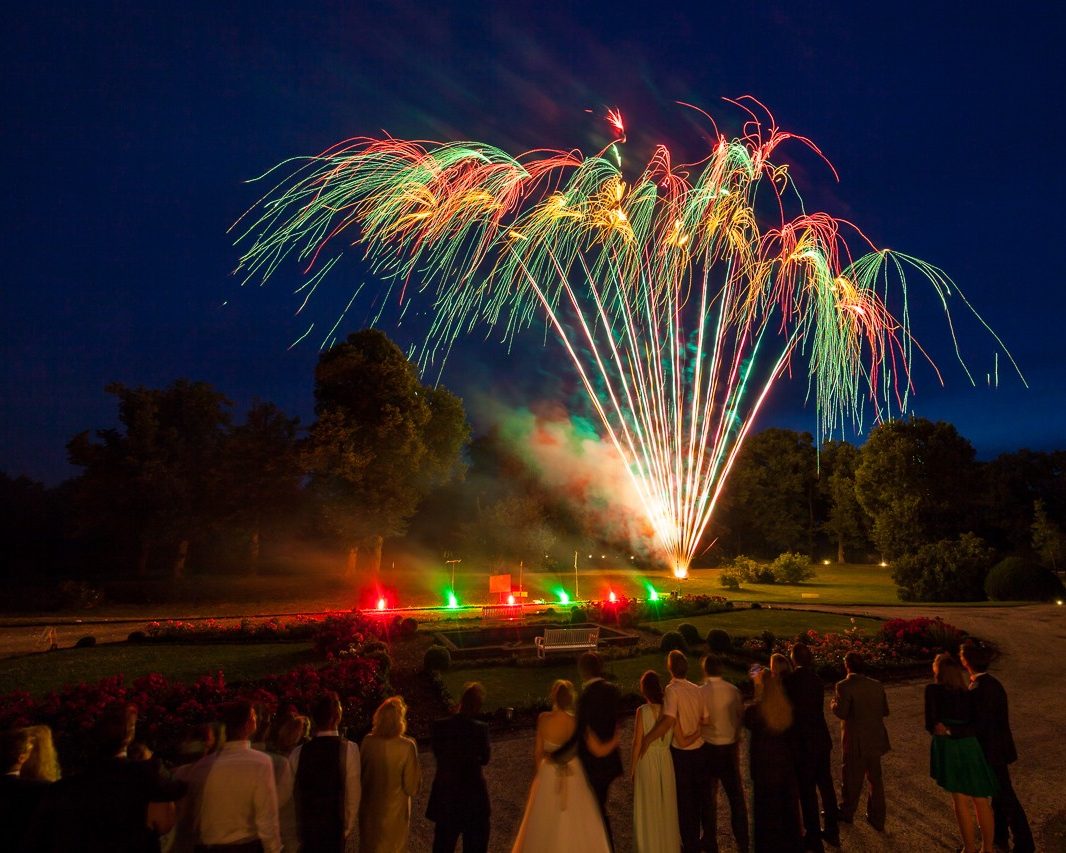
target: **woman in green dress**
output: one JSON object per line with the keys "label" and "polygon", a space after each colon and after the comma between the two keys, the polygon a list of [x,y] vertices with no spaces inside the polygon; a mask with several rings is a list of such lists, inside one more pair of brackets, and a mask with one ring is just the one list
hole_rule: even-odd
{"label": "woman in green dress", "polygon": [[[930,756],[930,775],[944,789],[952,795],[955,813],[964,843],[961,849],[967,853],[993,850],[994,822],[991,799],[997,788],[996,778],[984,755],[976,736],[974,705],[965,674],[960,664],[949,654],[939,654],[933,662],[934,682],[925,688],[925,724],[932,737]],[[976,814],[983,845],[978,848],[974,818],[969,807],[971,803]]]}

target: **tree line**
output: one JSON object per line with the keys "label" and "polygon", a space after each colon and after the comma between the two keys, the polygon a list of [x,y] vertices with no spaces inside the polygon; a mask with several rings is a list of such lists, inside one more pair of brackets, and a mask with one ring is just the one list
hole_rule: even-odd
{"label": "tree line", "polygon": [[[400,540],[437,558],[512,567],[521,561],[531,568],[565,564],[572,549],[608,551],[619,560],[642,560],[641,552],[543,483],[527,459],[494,429],[472,440],[461,400],[445,388],[423,385],[413,364],[382,332],[365,329],[320,355],[314,377],[315,420],[306,428],[270,402],[256,402],[238,419],[229,400],[210,384],[182,379],[162,388],[107,386],[117,405],[117,425],[79,433],[66,446],[79,475],[54,488],[0,473],[0,517],[6,542],[5,575],[10,582],[39,583],[62,577],[173,577],[206,572],[256,575],[267,568],[300,572],[301,545],[333,553],[348,574],[379,568],[384,542]],[[980,562],[1014,554],[1058,570],[1066,556],[1066,451],[1006,453],[988,462],[977,461],[973,445],[950,424],[913,418],[878,425],[861,447],[833,440],[816,447],[810,434],[772,427],[749,437],[734,465],[696,565],[718,565],[737,555],[770,558],[788,550],[844,562],[889,561],[905,596],[937,598],[948,593],[927,581],[928,566]]]}

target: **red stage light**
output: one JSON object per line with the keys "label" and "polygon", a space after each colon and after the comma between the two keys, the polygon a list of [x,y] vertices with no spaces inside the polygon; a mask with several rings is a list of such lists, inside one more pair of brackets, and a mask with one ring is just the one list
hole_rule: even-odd
{"label": "red stage light", "polygon": [[384,597],[380,597],[377,601],[376,606],[378,610],[384,610],[386,607],[386,600]]}
{"label": "red stage light", "polygon": [[514,606],[516,602],[515,596],[513,594],[509,594],[507,600],[507,604],[510,606]]}
{"label": "red stage light", "polygon": [[617,602],[617,598],[616,594],[613,590],[610,591],[608,596],[609,602],[613,604]]}

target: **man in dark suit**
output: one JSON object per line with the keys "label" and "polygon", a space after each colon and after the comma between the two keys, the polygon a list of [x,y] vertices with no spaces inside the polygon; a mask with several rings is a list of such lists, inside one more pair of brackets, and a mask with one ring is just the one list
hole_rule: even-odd
{"label": "man in dark suit", "polygon": [[606,805],[610,784],[624,773],[620,754],[617,718],[620,695],[618,688],[602,677],[602,659],[594,652],[586,652],[579,658],[578,667],[583,684],[578,703],[576,736],[578,754],[599,805],[609,840],[613,843]]}
{"label": "man in dark suit", "polygon": [[1036,849],[1026,814],[1017,797],[1010,778],[1009,765],[1018,759],[1009,720],[1008,698],[1002,683],[987,671],[991,661],[990,649],[968,641],[960,647],[960,660],[970,674],[975,710],[976,733],[987,760],[997,777],[999,792],[991,798],[995,821],[995,845],[997,850],[1007,851],[1009,837],[1013,836],[1013,850],[1019,853],[1032,853]]}
{"label": "man in dark suit", "polygon": [[464,853],[487,853],[490,830],[490,800],[482,769],[490,759],[489,729],[487,724],[476,719],[481,710],[485,692],[482,684],[475,682],[465,685],[456,714],[436,721],[432,725],[432,748],[436,761],[436,771],[425,816],[436,824],[432,853],[454,853],[458,839],[462,836]]}
{"label": "man in dark suit", "polygon": [[869,779],[870,789],[867,806],[867,821],[878,831],[884,831],[886,812],[885,794],[880,758],[891,749],[884,720],[889,714],[887,697],[881,683],[863,674],[864,664],[862,656],[856,652],[848,652],[844,659],[847,677],[836,684],[831,710],[842,722],[842,803],[838,819],[846,823],[852,823],[865,780]]}
{"label": "man in dark suit", "polygon": [[[796,670],[785,675],[784,686],[793,707],[793,724],[790,734],[798,783],[805,835],[805,846],[812,851],[824,851],[823,839],[834,846],[839,846],[839,832],[837,822],[838,807],[831,772],[832,742],[824,712],[824,684],[814,670],[812,653],[805,643],[797,643],[792,646],[791,657]],[[820,828],[818,798],[819,792],[826,819],[824,832]]]}

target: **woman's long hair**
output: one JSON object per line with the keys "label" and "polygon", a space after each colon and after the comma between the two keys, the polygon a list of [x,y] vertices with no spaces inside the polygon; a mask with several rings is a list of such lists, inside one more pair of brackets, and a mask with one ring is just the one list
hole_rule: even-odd
{"label": "woman's long hair", "polygon": [[406,733],[406,705],[401,696],[393,696],[383,701],[374,713],[373,717],[371,734],[388,739],[399,737]]}
{"label": "woman's long hair", "polygon": [[19,774],[21,778],[42,782],[56,782],[61,776],[60,766],[50,727],[46,725],[34,725],[23,729],[33,743],[33,747],[27,760],[23,765]]}
{"label": "woman's long hair", "polygon": [[769,731],[774,734],[780,734],[791,727],[793,720],[793,711],[792,706],[784,690],[781,678],[774,675],[769,669],[764,669],[755,676],[755,699],[758,711]]}
{"label": "woman's long hair", "polygon": [[954,689],[968,690],[968,680],[960,663],[950,653],[941,653],[933,660],[933,670],[935,683]]}

